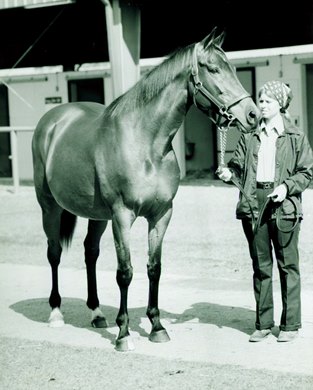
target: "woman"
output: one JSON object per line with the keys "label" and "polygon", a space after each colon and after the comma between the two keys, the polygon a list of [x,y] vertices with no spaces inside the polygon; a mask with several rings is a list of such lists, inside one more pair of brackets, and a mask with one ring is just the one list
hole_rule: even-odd
{"label": "woman", "polygon": [[[302,218],[301,194],[308,186],[313,176],[313,156],[311,147],[305,134],[292,124],[287,109],[292,98],[292,93],[289,87],[281,81],[269,81],[262,86],[258,94],[258,103],[261,113],[261,117],[258,127],[254,132],[242,135],[232,158],[226,167],[219,169],[218,177],[228,183],[233,178],[240,182],[244,190],[245,196],[241,192],[236,211],[237,218],[242,220],[242,225],[248,244],[253,267],[253,282],[256,305],[256,329],[248,341],[255,342],[262,341],[271,333],[271,329],[274,325],[274,313],[272,283],[273,257],[272,247],[274,250],[280,277],[282,301],[282,312],[280,322],[280,330],[277,341],[282,342],[292,341],[298,334],[298,330],[301,326],[301,295],[298,244],[300,222]],[[252,217],[260,218],[255,232]]]}

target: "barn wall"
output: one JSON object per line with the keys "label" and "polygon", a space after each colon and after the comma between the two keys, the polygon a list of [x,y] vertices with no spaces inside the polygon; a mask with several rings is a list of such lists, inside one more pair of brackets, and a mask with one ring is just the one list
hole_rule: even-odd
{"label": "barn wall", "polygon": [[[111,101],[113,96],[108,63],[86,65],[74,72],[64,72],[58,67],[54,69],[32,69],[0,70],[0,76],[8,87],[9,119],[10,126],[35,126],[41,116],[49,109],[59,102],[67,102],[69,98],[68,87],[68,81],[77,78],[85,79],[102,77],[104,85],[104,103]],[[313,60],[313,44],[300,47],[282,48],[264,50],[226,53],[231,62],[237,67],[238,73],[244,75],[243,84],[247,83],[248,87],[257,91],[262,84],[271,79],[276,79],[284,81],[292,88],[294,97],[290,107],[290,111],[293,121],[301,127],[308,135],[310,140],[313,139],[312,116],[312,106],[306,103],[313,100],[313,89],[308,86],[308,82],[312,79],[312,72]],[[179,161],[182,177],[189,171],[205,170],[211,173],[211,177],[215,178],[214,173],[218,163],[218,147],[216,131],[209,119],[196,109],[192,107],[173,143]],[[31,140],[31,133],[20,133],[18,137],[19,153],[18,157],[20,174],[20,179],[32,179],[32,168],[30,144]],[[158,64],[163,59],[146,59],[141,61],[141,73]],[[238,133],[232,133],[228,142],[228,159],[238,140]],[[245,78],[244,68],[253,69],[254,79]],[[193,154],[191,155],[187,146],[193,146]]]}

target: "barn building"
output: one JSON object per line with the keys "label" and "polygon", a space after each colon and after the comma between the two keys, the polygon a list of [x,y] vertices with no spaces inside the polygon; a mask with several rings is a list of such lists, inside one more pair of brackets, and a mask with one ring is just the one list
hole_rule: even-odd
{"label": "barn building", "polygon": [[[32,181],[31,139],[33,130],[41,116],[48,110],[61,103],[79,101],[95,101],[107,105],[136,82],[143,74],[159,64],[165,58],[139,58],[140,12],[137,7],[125,7],[123,0],[98,0],[103,2],[107,31],[108,48],[110,60],[106,62],[76,64],[70,71],[63,65],[0,69],[0,178],[14,181],[15,185],[20,181]],[[302,45],[226,52],[227,57],[235,66],[240,80],[248,92],[255,98],[257,89],[265,82],[271,79],[282,80],[292,88],[294,95],[290,108],[290,113],[295,124],[299,125],[308,136],[313,146],[313,44]],[[182,177],[191,172],[206,172],[207,177],[214,180],[219,160],[219,144],[217,129],[207,116],[192,106],[181,128],[175,137],[173,143],[179,163]],[[226,150],[226,160],[232,154],[238,140],[239,132],[233,128],[229,133]],[[29,7],[53,1],[22,0],[18,2],[2,1],[2,8],[11,7],[13,3]]]}

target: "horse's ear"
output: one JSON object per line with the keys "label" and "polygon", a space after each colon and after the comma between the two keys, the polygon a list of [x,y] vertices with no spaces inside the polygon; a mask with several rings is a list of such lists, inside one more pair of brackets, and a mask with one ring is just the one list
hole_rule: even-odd
{"label": "horse's ear", "polygon": [[205,50],[208,46],[209,46],[213,44],[218,46],[221,47],[224,41],[225,36],[225,32],[222,32],[219,36],[215,37],[217,27],[214,27],[209,35],[204,38],[201,42]]}
{"label": "horse's ear", "polygon": [[225,32],[222,32],[218,37],[214,38],[214,44],[220,47],[221,47],[224,41],[225,37]]}
{"label": "horse's ear", "polygon": [[201,42],[201,45],[202,43],[204,49],[205,49],[210,45],[212,44],[215,39],[215,35],[217,27],[215,26],[210,33],[210,34],[205,37]]}

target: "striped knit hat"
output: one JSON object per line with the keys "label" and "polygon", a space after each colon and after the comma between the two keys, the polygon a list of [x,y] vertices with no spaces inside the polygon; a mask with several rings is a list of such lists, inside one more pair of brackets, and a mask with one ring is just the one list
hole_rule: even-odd
{"label": "striped knit hat", "polygon": [[291,89],[284,83],[280,81],[274,81],[269,81],[264,84],[260,92],[263,91],[266,93],[269,92],[278,102],[281,108],[281,112],[285,112],[288,107],[293,96],[292,93]]}

